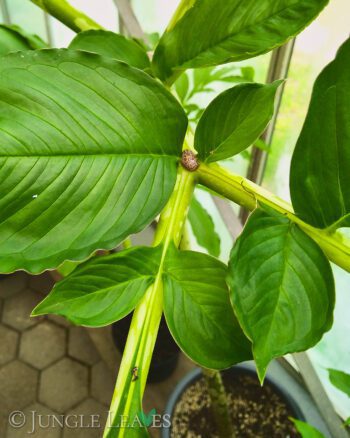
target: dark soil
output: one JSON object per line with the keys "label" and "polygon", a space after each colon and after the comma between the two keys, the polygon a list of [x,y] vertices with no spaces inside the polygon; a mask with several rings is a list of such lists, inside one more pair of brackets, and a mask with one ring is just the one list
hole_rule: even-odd
{"label": "dark soil", "polygon": [[[256,376],[246,374],[223,376],[225,385],[228,392],[228,399],[234,427],[237,438],[295,438],[299,436],[289,418],[296,416],[291,409],[271,385],[266,382],[262,388]],[[172,424],[171,433],[171,438],[216,438],[215,428],[210,408],[210,401],[206,389],[205,381],[201,378],[187,388],[178,402],[171,420]]]}

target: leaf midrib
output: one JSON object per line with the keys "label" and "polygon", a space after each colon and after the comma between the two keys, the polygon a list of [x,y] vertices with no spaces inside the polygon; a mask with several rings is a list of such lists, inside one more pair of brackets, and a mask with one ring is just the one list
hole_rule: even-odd
{"label": "leaf midrib", "polygon": [[42,154],[25,154],[3,155],[0,152],[0,158],[39,158],[44,157],[48,158],[63,157],[80,157],[84,158],[89,157],[139,157],[163,158],[180,159],[180,156],[167,154],[153,154],[148,152],[146,153],[128,153],[123,153],[64,153]]}

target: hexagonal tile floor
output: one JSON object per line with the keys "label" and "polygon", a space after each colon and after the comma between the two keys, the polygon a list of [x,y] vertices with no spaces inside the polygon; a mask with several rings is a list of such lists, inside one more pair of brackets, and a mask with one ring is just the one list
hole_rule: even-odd
{"label": "hexagonal tile floor", "polygon": [[[15,438],[33,436],[37,438],[46,437],[54,438],[77,437],[91,438],[102,436],[102,430],[114,387],[114,377],[96,349],[85,329],[72,326],[62,318],[54,316],[35,318],[29,318],[31,311],[52,286],[53,282],[49,274],[32,277],[22,272],[0,277],[0,438]],[[100,419],[101,427],[94,426],[81,428],[78,420],[82,416],[88,418],[95,415]]]}
{"label": "hexagonal tile floor", "polygon": [[[83,328],[73,326],[63,318],[52,315],[45,317],[29,318],[31,311],[52,287],[54,282],[48,272],[38,276],[30,276],[22,272],[18,272],[9,276],[0,276],[0,438],[24,438],[30,436],[37,438],[101,438],[116,378],[111,371],[118,368],[119,359],[112,341],[109,330],[101,329],[88,332]],[[164,382],[147,385],[142,405],[147,413],[155,407],[158,413],[163,412],[166,402],[175,385],[194,365],[184,355],[180,355],[180,361],[174,374]],[[159,429],[149,431],[152,437],[159,438]],[[98,345],[102,357],[94,345]]]}

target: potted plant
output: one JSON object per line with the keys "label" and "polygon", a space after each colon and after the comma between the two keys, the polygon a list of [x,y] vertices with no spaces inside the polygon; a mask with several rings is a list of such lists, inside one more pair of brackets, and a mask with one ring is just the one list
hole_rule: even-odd
{"label": "potted plant", "polygon": [[[327,0],[281,1],[261,0],[257,9],[255,0],[183,0],[156,48],[151,62],[142,44],[99,28],[98,24],[62,0],[33,0],[36,4],[79,33],[67,49],[28,50],[12,53],[2,58],[0,80],[0,122],[1,174],[0,269],[4,274],[21,268],[35,274],[58,267],[64,260],[84,261],[98,249],[109,250],[146,226],[160,213],[153,246],[129,248],[121,252],[87,260],[54,287],[49,296],[33,310],[33,316],[49,313],[63,315],[75,324],[96,327],[114,323],[134,311],[104,437],[145,436],[151,420],[142,411],[142,398],[162,313],[177,344],[192,360],[207,370],[209,385],[225,397],[219,371],[253,357],[262,384],[270,361],[287,353],[305,350],[316,344],[332,325],[335,291],[330,261],[350,271],[350,244],[336,229],[349,225],[349,80],[350,44],[348,40],[316,82],[310,109],[293,157],[291,169],[292,206],[239,175],[232,174],[216,163],[242,152],[256,140],[272,118],[275,94],[282,81],[269,84],[242,83],[219,95],[205,110],[192,134],[185,111],[170,90],[186,69],[206,67],[252,58],[278,47],[305,28],[327,4]],[[209,255],[179,248],[192,196],[197,183],[253,211],[230,256],[229,266]],[[212,407],[221,416],[217,426],[226,425],[225,437],[234,434],[226,402]]]}

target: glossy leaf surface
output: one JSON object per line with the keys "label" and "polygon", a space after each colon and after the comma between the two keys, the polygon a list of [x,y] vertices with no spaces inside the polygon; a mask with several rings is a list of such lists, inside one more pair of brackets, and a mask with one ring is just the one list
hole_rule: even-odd
{"label": "glossy leaf surface", "polygon": [[251,58],[269,51],[281,45],[304,29],[319,13],[327,4],[329,0],[258,0],[200,0],[196,0],[193,5],[171,30],[164,34],[155,52],[153,64],[156,73],[162,80],[168,80],[179,70],[211,66]]}
{"label": "glossy leaf surface", "polygon": [[20,268],[36,273],[59,265],[65,260],[84,260],[95,250],[113,248],[130,234],[141,230],[160,212],[172,192],[176,178],[176,169],[187,125],[186,116],[174,97],[160,84],[141,71],[111,59],[86,52],[65,50],[47,50],[36,52],[31,51],[8,55],[0,65],[0,252],[0,271],[6,273]]}
{"label": "glossy leaf surface", "polygon": [[228,290],[225,280],[226,272],[226,266],[217,260],[204,254],[188,251],[179,252],[173,248],[168,255],[166,261],[164,280],[164,311],[168,326],[174,338],[183,351],[194,361],[200,365],[213,369],[223,369],[240,362],[251,358],[251,351],[250,344],[244,335],[234,315],[230,302]]}
{"label": "glossy leaf surface", "polygon": [[305,221],[319,228],[350,226],[350,83],[350,38],[340,49],[335,60],[324,69],[315,84],[310,105],[305,123],[295,149],[291,166],[290,189],[293,206],[297,214]]}
{"label": "glossy leaf surface", "polygon": [[305,233],[283,216],[273,216],[259,209],[253,213],[233,249],[230,258],[228,282],[231,290],[231,299],[238,319],[246,335],[253,342],[253,352],[260,379],[264,378],[268,364],[272,359],[291,352],[303,351],[315,345],[332,325],[335,296],[334,282],[330,265],[320,248]]}
{"label": "glossy leaf surface", "polygon": [[103,30],[90,30],[88,31],[78,33],[69,46],[69,49],[89,51],[121,61],[125,62],[131,66],[141,69],[145,69],[150,67],[150,62],[146,52],[141,46],[131,39],[119,34]]}
{"label": "glossy leaf surface", "polygon": [[255,84],[242,84],[234,87],[222,93],[216,98],[211,103],[205,111],[200,120],[195,133],[195,147],[201,160],[211,162],[220,160],[231,157],[239,153],[253,144],[253,143],[266,128],[274,112],[274,102],[276,90],[282,81],[276,81],[275,83],[267,85]]}
{"label": "glossy leaf surface", "polygon": [[161,252],[161,248],[136,247],[110,256],[96,256],[91,260],[75,269],[73,273],[63,280],[57,283],[50,294],[33,311],[33,316],[50,313],[64,316],[74,324],[94,327],[98,327],[110,324],[122,318],[132,311],[153,281],[159,267]]}

